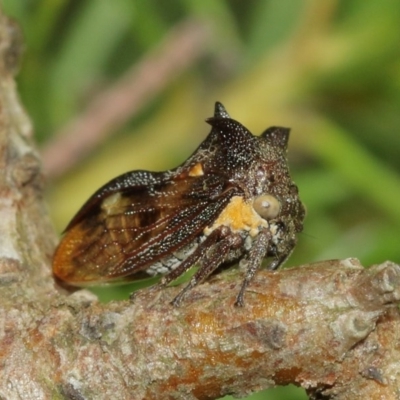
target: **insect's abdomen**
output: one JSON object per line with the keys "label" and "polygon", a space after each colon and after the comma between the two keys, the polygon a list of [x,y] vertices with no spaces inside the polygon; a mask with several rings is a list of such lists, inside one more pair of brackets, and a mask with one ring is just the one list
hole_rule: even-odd
{"label": "insect's abdomen", "polygon": [[178,251],[173,252],[172,254],[165,257],[149,266],[145,272],[151,276],[159,275],[163,275],[167,274],[178,267],[180,264],[182,262],[195,251],[199,243],[204,240],[205,236],[202,236],[196,240]]}

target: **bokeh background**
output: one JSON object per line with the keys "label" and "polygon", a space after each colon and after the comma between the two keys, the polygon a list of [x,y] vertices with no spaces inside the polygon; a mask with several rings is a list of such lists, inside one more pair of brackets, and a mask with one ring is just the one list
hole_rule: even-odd
{"label": "bokeh background", "polygon": [[[366,266],[386,260],[400,261],[400,2],[396,0],[367,1],[363,0],[233,0],[171,0],[164,2],[153,0],[3,0],[4,11],[15,18],[22,27],[25,43],[24,58],[18,78],[20,96],[34,123],[37,142],[42,152],[48,177],[47,200],[56,228],[60,233],[80,206],[98,187],[119,174],[134,169],[165,170],[176,166],[188,157],[210,131],[204,119],[212,115],[214,102],[220,100],[231,115],[257,134],[273,124],[292,127],[289,149],[291,171],[308,211],[304,232],[299,235],[299,243],[287,266],[325,259],[356,257]],[[306,399],[302,389],[288,387],[275,389],[252,395],[251,399]],[[130,289],[116,288],[109,292],[99,291],[104,299],[125,297]]]}

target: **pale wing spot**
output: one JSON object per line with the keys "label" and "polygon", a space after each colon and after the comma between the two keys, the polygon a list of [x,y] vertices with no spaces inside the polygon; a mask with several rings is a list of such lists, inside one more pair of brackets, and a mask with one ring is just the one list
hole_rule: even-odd
{"label": "pale wing spot", "polygon": [[121,202],[121,197],[122,197],[120,192],[117,192],[104,199],[101,205],[102,210],[108,215],[110,215],[114,214],[116,209],[117,209]]}

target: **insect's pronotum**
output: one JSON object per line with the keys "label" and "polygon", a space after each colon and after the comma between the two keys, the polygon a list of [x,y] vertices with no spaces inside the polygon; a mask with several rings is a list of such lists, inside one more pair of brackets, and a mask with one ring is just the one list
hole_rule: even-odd
{"label": "insect's pronotum", "polygon": [[270,127],[259,136],[254,136],[242,125],[230,117],[222,104],[216,102],[214,116],[206,120],[212,127],[210,134],[184,163],[176,168],[165,172],[134,171],[126,173],[110,181],[91,196],[68,225],[63,238],[55,253],[53,267],[54,276],[72,285],[83,286],[138,279],[163,273],[161,285],[167,285],[194,265],[200,266],[189,282],[173,301],[175,305],[179,304],[187,291],[203,281],[221,265],[228,262],[241,261],[246,268],[245,276],[235,304],[242,306],[245,290],[264,258],[269,258],[267,269],[276,269],[288,258],[296,243],[296,234],[302,230],[305,211],[298,195],[298,189],[291,179],[286,158],[289,129],[280,127]]}

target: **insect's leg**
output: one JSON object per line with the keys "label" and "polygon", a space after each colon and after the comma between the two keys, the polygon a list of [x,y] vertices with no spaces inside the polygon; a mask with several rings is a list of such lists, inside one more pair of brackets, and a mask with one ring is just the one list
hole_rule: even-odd
{"label": "insect's leg", "polygon": [[267,269],[271,270],[275,270],[276,269],[285,262],[292,252],[296,244],[296,240],[292,240],[294,241],[289,242],[284,250],[278,255],[276,257],[268,266]]}
{"label": "insect's leg", "polygon": [[193,276],[187,285],[174,299],[171,303],[175,306],[179,306],[186,293],[198,284],[203,281],[224,262],[228,254],[231,249],[239,248],[243,244],[243,240],[239,234],[234,234],[230,233],[230,234],[220,241],[216,243],[212,249],[210,254],[205,258],[204,262],[197,272]]}
{"label": "insect's leg", "polygon": [[254,241],[253,245],[249,251],[247,259],[247,268],[245,277],[235,303],[235,306],[244,306],[244,293],[247,287],[253,278],[257,270],[260,266],[268,251],[268,246],[272,236],[270,231],[267,229],[262,229]]}
{"label": "insect's leg", "polygon": [[205,257],[207,250],[224,237],[229,233],[226,227],[221,227],[216,229],[201,243],[198,246],[193,253],[180,263],[177,267],[162,278],[158,286],[159,287],[164,287],[176,279],[189,269],[201,259]]}

